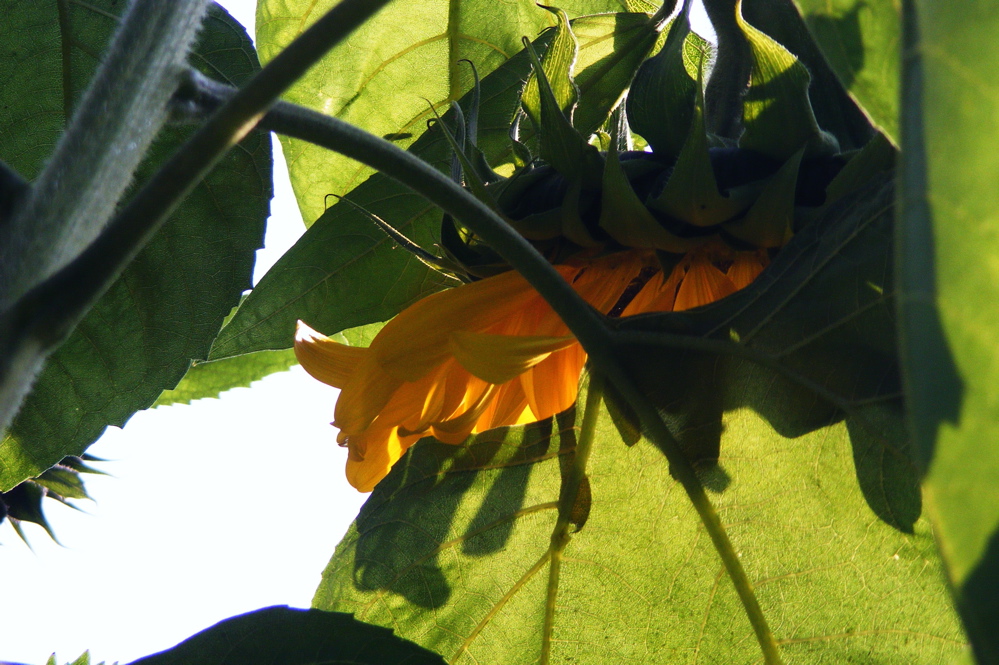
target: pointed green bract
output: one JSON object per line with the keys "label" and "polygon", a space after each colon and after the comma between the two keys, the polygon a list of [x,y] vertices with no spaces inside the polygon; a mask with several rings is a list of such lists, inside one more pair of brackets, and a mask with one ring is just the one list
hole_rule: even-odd
{"label": "pointed green bract", "polygon": [[719,193],[709,154],[709,149],[704,120],[703,94],[695,87],[695,103],[688,133],[671,175],[662,191],[657,198],[648,201],[648,206],[694,226],[711,226],[729,219],[748,206],[751,200],[738,196],[725,196]]}
{"label": "pointed green bract", "polygon": [[[542,127],[545,121],[543,108],[545,103],[543,84],[547,83],[556,107],[570,119],[579,96],[578,90],[572,79],[573,68],[577,57],[578,44],[569,23],[567,15],[559,9],[543,6],[558,19],[553,36],[541,60],[541,68],[535,62],[535,69],[522,95],[522,106],[535,127]],[[538,73],[543,72],[543,79]]]}
{"label": "pointed green bract", "polygon": [[743,20],[740,1],[736,4],[737,20],[748,41],[753,59],[751,79],[743,104],[743,123],[746,130],[739,141],[740,147],[754,150],[777,159],[785,160],[805,146],[807,155],[831,153],[836,151],[835,139],[818,128],[808,96],[810,77],[807,70],[787,49]]}
{"label": "pointed green bract", "polygon": [[[574,185],[578,186],[588,175],[592,179],[592,167],[599,162],[599,156],[594,148],[573,128],[570,120],[564,112],[548,79],[548,75],[530,43],[525,40],[525,46],[531,59],[538,84],[540,100],[539,104],[540,118],[536,124],[541,156],[544,160],[563,175]],[[556,33],[555,40],[563,33],[572,33],[566,21],[560,21],[559,29]],[[556,68],[557,75],[561,74],[561,68]],[[573,37],[572,44],[576,44]]]}
{"label": "pointed green bract", "polygon": [[737,238],[757,247],[766,248],[778,248],[783,246],[790,240],[793,233],[795,198],[799,168],[804,149],[796,152],[766,184],[753,204],[741,219],[723,225],[724,230]]}
{"label": "pointed green bract", "polygon": [[829,205],[850,192],[862,186],[880,174],[890,170],[894,167],[898,154],[897,150],[883,134],[879,132],[871,139],[863,149],[856,153],[826,188],[826,197],[825,204]]}
{"label": "pointed green bract", "polygon": [[[606,155],[604,173],[599,225],[613,238],[624,246],[657,249],[678,253],[691,249],[697,241],[681,238],[669,232],[655,219],[636,194],[621,166],[616,144],[618,132],[611,139],[611,148]],[[627,131],[624,127],[618,131]]]}
{"label": "pointed green bract", "polygon": [[679,154],[693,120],[698,77],[689,74],[684,61],[684,49],[687,37],[690,33],[689,12],[690,0],[686,0],[679,17],[671,23],[666,42],[658,54],[643,63],[636,73],[627,102],[627,115],[632,131],[642,136],[659,156],[668,161]]}
{"label": "pointed green bract", "polygon": [[[441,112],[471,89],[474,77],[462,59],[472,60],[482,78],[492,72],[522,49],[521,37],[535,38],[543,29],[554,26],[558,19],[529,0],[498,2],[491,0],[407,0],[403,11],[398,4],[381,12],[341,43],[284,95],[285,99],[349,121],[407,148],[425,133],[429,114],[427,100]],[[374,171],[347,158],[301,141],[282,138],[291,178],[305,224],[310,225],[324,213],[324,196],[329,193],[344,195],[370,177]],[[261,0],[257,10],[257,43],[262,63],[267,63],[286,45],[333,6],[338,0]],[[625,0],[564,0],[557,5],[571,17],[594,13],[632,10]],[[484,116],[482,130],[505,132],[509,124]]]}

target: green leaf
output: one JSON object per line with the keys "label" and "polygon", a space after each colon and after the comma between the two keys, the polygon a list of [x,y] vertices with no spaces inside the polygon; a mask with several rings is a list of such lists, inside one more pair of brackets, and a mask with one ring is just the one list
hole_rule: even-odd
{"label": "green leaf", "polygon": [[950,581],[978,663],[999,663],[999,514],[999,368],[995,349],[999,348],[999,218],[999,196],[994,185],[999,174],[995,153],[998,74],[994,64],[999,48],[991,37],[999,27],[996,13],[979,6],[920,1],[908,5],[905,20],[906,53],[901,109],[902,181],[899,241],[900,313],[910,421],[918,461],[927,474],[924,481],[927,512],[934,525]]}
{"label": "green leaf", "polygon": [[[360,620],[393,627],[398,634],[436,651],[451,663],[535,663],[547,643],[552,662],[609,663],[635,662],[688,663],[699,652],[704,662],[759,663],[760,652],[736,594],[686,495],[670,475],[662,455],[646,442],[624,447],[606,411],[601,413],[589,466],[589,517],[564,549],[558,579],[552,582],[550,556],[565,465],[577,444],[573,417],[482,434],[458,448],[427,439],[418,443],[375,490],[329,564],[315,598],[316,608],[352,612]],[[894,530],[873,517],[856,485],[847,428],[836,424],[790,439],[777,436],[759,416],[746,407],[726,414],[723,466],[705,474],[720,488],[726,475],[733,480],[713,498],[789,663],[885,662],[910,664],[944,662],[963,647],[961,631],[949,609],[928,524],[920,520],[910,535]],[[555,612],[550,638],[542,630],[549,607]]]}
{"label": "green leaf", "polygon": [[[403,12],[396,6],[380,13],[335,48],[287,93],[284,98],[340,118],[408,147],[425,132],[425,121],[431,117],[426,100],[441,112],[472,88],[471,70],[459,60],[471,59],[483,78],[520,50],[523,35],[533,39],[542,29],[556,25],[556,18],[530,0],[515,0],[497,3],[492,0],[408,0]],[[372,170],[346,158],[299,141],[282,139],[293,185],[307,225],[324,213],[324,197],[328,194],[345,194],[370,177]],[[331,0],[265,0],[257,6],[257,42],[262,62],[266,63],[336,2]],[[567,0],[558,6],[572,17],[590,13],[631,10],[626,0]]]}
{"label": "green leaf", "polygon": [[897,144],[898,132],[900,53],[900,3],[890,0],[795,0],[814,38],[826,59],[850,95],[859,102],[878,128]]}
{"label": "green leaf", "polygon": [[297,363],[294,353],[291,349],[272,351],[262,351],[210,362],[195,362],[175,389],[164,391],[152,406],[156,407],[177,404],[188,404],[197,399],[218,397],[222,392],[239,387],[248,387],[253,383],[273,373],[286,371]]}
{"label": "green leaf", "polygon": [[346,614],[294,609],[282,606],[262,609],[225,620],[193,636],[169,650],[134,661],[132,665],[318,665],[443,665],[444,661],[437,655],[396,636],[389,630],[363,623]]}
{"label": "green leaf", "polygon": [[[227,154],[213,172],[191,194],[56,353],[51,356],[6,437],[0,443],[0,490],[9,489],[24,479],[36,476],[65,456],[82,452],[109,425],[122,425],[135,411],[149,407],[164,389],[175,387],[193,359],[204,358],[225,316],[249,286],[255,250],[261,245],[270,194],[270,145],[267,137],[254,132]],[[31,74],[27,88],[4,86],[0,91],[0,157],[29,177],[34,175],[73,101],[83,89],[114,27],[121,3],[107,0],[87,3],[10,3],[0,27],[0,42],[14,47],[2,53],[5,70]],[[214,77],[237,84],[247,79],[258,67],[246,33],[222,9],[214,7],[208,19],[191,62]],[[186,129],[167,128],[136,175],[141,184],[190,132]],[[65,8],[68,34],[46,36],[51,26],[60,26],[57,6]],[[68,76],[62,79],[64,55],[69,64]],[[35,82],[44,86],[33,94]],[[66,44],[65,55],[56,45]]]}

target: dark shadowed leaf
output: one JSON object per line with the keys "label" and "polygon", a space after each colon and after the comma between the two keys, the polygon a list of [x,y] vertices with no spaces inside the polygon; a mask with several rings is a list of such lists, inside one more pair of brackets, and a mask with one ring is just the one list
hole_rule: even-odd
{"label": "dark shadowed leaf", "polygon": [[899,229],[902,327],[912,430],[916,433],[916,457],[927,474],[924,483],[927,513],[934,524],[950,581],[979,664],[999,663],[999,461],[999,262],[999,196],[995,186],[999,173],[994,147],[999,134],[995,119],[999,106],[999,71],[994,67],[999,47],[992,37],[999,28],[997,13],[975,4],[908,2],[905,69],[903,77],[901,212]]}
{"label": "dark shadowed leaf", "polygon": [[392,634],[390,630],[357,621],[348,614],[293,609],[286,607],[270,607],[225,620],[166,651],[134,661],[133,665],[443,665],[444,661],[436,654]]}
{"label": "dark shadowed leaf", "polygon": [[[0,489],[9,489],[25,478],[36,476],[68,454],[79,454],[109,425],[122,425],[135,411],[149,407],[164,389],[175,387],[193,359],[203,359],[224,318],[250,283],[254,250],[260,246],[271,192],[269,139],[253,133],[227,155],[204,182],[200,184],[49,361],[0,448]],[[105,0],[86,3],[2,3],[0,26],[4,71],[25,81],[0,87],[0,157],[29,177],[34,177],[74,101],[83,89],[114,27],[123,3]],[[216,6],[207,20],[191,62],[215,78],[239,85],[258,68],[253,48],[241,27]],[[141,183],[184,139],[190,130],[170,127],[160,136],[136,178]],[[67,34],[59,34],[59,7],[66,9]],[[63,79],[64,55],[70,74]]]}

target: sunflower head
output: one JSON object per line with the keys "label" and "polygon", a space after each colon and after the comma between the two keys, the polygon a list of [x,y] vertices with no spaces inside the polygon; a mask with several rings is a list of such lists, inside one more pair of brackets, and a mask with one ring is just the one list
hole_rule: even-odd
{"label": "sunflower head", "polygon": [[[656,253],[666,268],[697,248],[725,246],[734,252],[759,250],[773,254],[832,202],[893,165],[894,148],[868,124],[836,135],[820,127],[810,96],[813,76],[792,52],[744,19],[741,1],[729,12],[712,11],[719,42],[717,47],[691,31],[687,1],[674,19],[650,16],[644,37],[632,40],[645,54],[626,75],[631,89],[608,105],[594,133],[592,112],[581,113],[579,87],[572,71],[579,50],[572,23],[559,9],[546,8],[557,17],[557,26],[537,41],[545,53],[539,58],[535,45],[525,39],[525,49],[534,66],[510,131],[512,174],[504,178],[490,168],[475,142],[477,104],[466,117],[456,107],[457,126],[443,126],[454,151],[451,175],[489,205],[556,265],[576,256],[640,249]],[[501,258],[467,229],[445,215],[440,235],[448,261],[459,266],[471,280],[507,270]]]}
{"label": "sunflower head", "polygon": [[[536,247],[586,302],[609,318],[683,310],[709,304],[749,285],[801,227],[817,218],[825,206],[890,166],[894,149],[865,123],[853,145],[820,128],[809,97],[810,74],[791,52],[744,20],[740,7],[714,20],[722,40],[717,49],[690,31],[687,1],[676,18],[622,14],[636,31],[600,70],[602,82],[586,81],[590,93],[608,80],[617,85],[602,90],[597,105],[580,105],[583,88],[573,75],[579,49],[573,25],[559,9],[545,8],[556,16],[556,27],[533,43],[525,40],[525,56],[534,64],[511,128],[506,177],[494,171],[477,145],[478,82],[467,113],[452,105],[453,124],[437,120],[453,152],[451,175]],[[301,365],[319,380],[342,389],[335,413],[338,441],[349,449],[346,475],[355,488],[369,492],[412,445],[425,435],[457,445],[476,432],[546,419],[572,406],[587,354],[545,300],[468,228],[444,215],[439,258],[417,248],[382,221],[383,229],[422,259],[465,283],[422,299],[390,320],[367,348],[346,347],[301,324],[295,346]],[[743,57],[725,58],[727,48],[737,48]]]}

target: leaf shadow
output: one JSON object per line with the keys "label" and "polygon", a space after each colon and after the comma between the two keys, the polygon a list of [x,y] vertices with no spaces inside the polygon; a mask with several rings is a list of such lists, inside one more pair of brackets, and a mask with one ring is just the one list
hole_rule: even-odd
{"label": "leaf shadow", "polygon": [[[397,594],[415,605],[429,609],[444,607],[451,599],[453,590],[443,569],[442,557],[450,550],[473,556],[488,556],[504,549],[519,517],[530,511],[555,507],[553,496],[551,505],[524,506],[531,474],[538,462],[565,455],[575,444],[574,429],[556,429],[552,418],[522,427],[496,429],[473,437],[460,446],[447,445],[430,438],[423,439],[400,460],[385,479],[379,483],[357,517],[356,555],[354,561],[353,584],[362,591],[384,590]],[[467,495],[471,492],[482,492],[483,498],[472,515],[468,515]]]}

